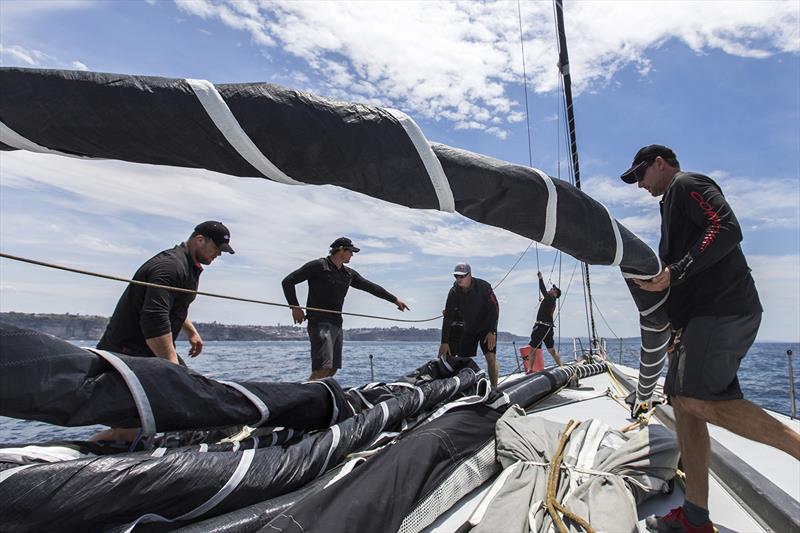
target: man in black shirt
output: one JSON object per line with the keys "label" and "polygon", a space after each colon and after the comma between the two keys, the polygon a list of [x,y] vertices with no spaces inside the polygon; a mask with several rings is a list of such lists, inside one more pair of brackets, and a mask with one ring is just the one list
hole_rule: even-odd
{"label": "man in black shirt", "polygon": [[[182,329],[191,344],[189,355],[194,358],[202,352],[203,341],[188,316],[188,308],[195,298],[194,294],[171,291],[167,289],[129,284],[119,300],[103,336],[98,343],[97,348],[128,355],[161,357],[178,365],[179,361],[174,342]],[[210,265],[222,252],[235,253],[230,244],[230,232],[221,222],[207,221],[198,225],[187,241],[156,255],[143,264],[134,275],[134,280],[196,291],[203,265]]]}
{"label": "man in black shirt", "polygon": [[[380,286],[365,279],[359,273],[344,265],[350,262],[353,254],[360,251],[349,238],[341,237],[331,243],[329,256],[310,261],[284,278],[282,285],[287,302],[294,307],[292,313],[294,323],[299,324],[308,319],[308,333],[311,344],[312,371],[309,379],[313,380],[333,376],[342,365],[342,347],[343,341],[341,312],[348,289],[352,286],[395,304],[401,312],[409,308],[406,303],[393,295]],[[294,285],[307,280],[309,288],[306,307],[335,311],[332,313],[309,309],[306,314],[299,305]]]}
{"label": "man in black shirt", "polygon": [[[129,284],[120,298],[104,333],[97,345],[98,349],[134,356],[159,357],[176,364],[184,364],[175,349],[175,341],[182,329],[186,335],[191,345],[189,356],[197,357],[203,349],[203,340],[188,317],[188,308],[195,298],[195,294],[172,291],[168,289]],[[210,265],[222,252],[235,253],[230,244],[230,232],[221,222],[207,221],[197,225],[186,242],[161,252],[144,263],[134,274],[133,280],[197,291],[202,265]],[[139,428],[110,428],[93,436],[90,440],[116,440],[130,442],[136,437]]]}
{"label": "man in black shirt", "polygon": [[650,145],[639,150],[630,169],[620,177],[627,183],[636,183],[656,197],[663,196],[660,203],[662,219],[659,255],[665,266],[662,272],[648,281],[634,280],[642,290],[657,292],[668,291],[667,308],[674,338],[664,390],[670,398],[676,417],[678,438],[686,480],[685,503],[664,516],[647,518],[647,526],[653,531],[712,532],[713,528],[708,516],[708,466],[710,446],[707,423],[718,425],[742,436],[781,449],[800,460],[800,436],[754,404],[744,399],[736,375],[740,362],[755,339],[761,319],[762,309],[754,283],[740,245],[742,234],[737,220],[718,185],[709,177],[699,174],[682,172],[675,153],[663,145]]}
{"label": "man in black shirt", "polygon": [[[499,316],[499,305],[490,284],[480,278],[472,278],[470,264],[458,263],[454,269],[455,281],[448,294],[444,311],[440,348],[438,354],[441,359],[451,355],[471,357],[475,355],[479,344],[486,360],[492,386],[497,387],[499,370],[496,358],[497,325]],[[464,323],[459,345],[452,348],[449,344],[451,329],[453,322],[460,319]]]}
{"label": "man in black shirt", "polygon": [[554,315],[556,308],[556,300],[560,297],[561,293],[560,289],[554,285],[548,290],[546,289],[541,272],[537,272],[539,288],[542,298],[537,315],[535,324],[531,334],[530,346],[534,349],[540,348],[543,340],[547,349],[554,359],[558,366],[563,366],[559,354],[555,349],[553,332],[554,326]]}

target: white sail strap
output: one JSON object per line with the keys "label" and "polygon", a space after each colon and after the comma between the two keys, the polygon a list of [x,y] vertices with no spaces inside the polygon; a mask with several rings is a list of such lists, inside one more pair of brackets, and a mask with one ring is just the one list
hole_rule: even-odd
{"label": "white sail strap", "polygon": [[418,153],[427,171],[428,175],[437,197],[439,205],[439,210],[451,213],[455,211],[455,205],[453,193],[440,161],[434,153],[420,128],[408,115],[396,109],[386,108],[385,110],[395,118],[402,126]]}
{"label": "white sail strap", "polygon": [[191,79],[185,79],[186,83],[190,86],[208,115],[229,143],[239,154],[244,159],[270,180],[285,184],[296,185],[303,185],[303,183],[288,176],[266,157],[242,128],[230,109],[213,84],[205,80]]}
{"label": "white sail strap", "polygon": [[260,413],[261,417],[253,427],[258,427],[265,423],[270,418],[270,412],[268,406],[264,403],[262,399],[257,396],[252,392],[242,385],[236,382],[219,380],[219,382],[238,391],[252,403]]}
{"label": "white sail strap", "polygon": [[64,156],[81,159],[100,159],[87,156],[83,156],[60,151],[47,148],[36,143],[26,138],[9,127],[0,121],[0,142],[17,149],[38,153]]}
{"label": "white sail strap", "polygon": [[140,517],[131,523],[124,529],[124,533],[130,533],[139,523],[154,522],[166,522],[168,523],[195,518],[207,512],[217,505],[233,492],[241,482],[252,464],[256,449],[248,449],[243,452],[240,460],[234,472],[223,487],[213,496],[196,508],[180,516],[170,519],[154,513],[149,513]]}
{"label": "white sail strap", "polygon": [[84,348],[94,353],[102,358],[107,362],[120,374],[127,386],[132,396],[139,415],[143,436],[150,436],[156,434],[156,425],[153,411],[147,395],[138,377],[127,365],[122,359],[110,352],[103,350],[91,348]]}
{"label": "white sail strap", "polygon": [[557,191],[551,178],[545,173],[538,169],[532,168],[533,171],[538,174],[545,183],[548,193],[545,221],[545,228],[540,242],[548,246],[552,245],[556,233],[557,225]]}

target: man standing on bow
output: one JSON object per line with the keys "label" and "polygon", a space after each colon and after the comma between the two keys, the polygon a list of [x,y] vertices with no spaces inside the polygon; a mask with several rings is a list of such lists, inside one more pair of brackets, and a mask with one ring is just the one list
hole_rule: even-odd
{"label": "man standing on bow", "polygon": [[742,233],[736,217],[717,183],[702,174],[682,172],[675,153],[663,145],[650,145],[638,150],[631,167],[620,178],[625,182],[646,189],[654,197],[664,196],[660,202],[662,220],[659,255],[665,266],[663,271],[648,281],[634,280],[642,290],[657,292],[668,290],[667,310],[673,333],[673,344],[664,390],[670,398],[674,410],[686,484],[684,504],[664,516],[647,518],[646,524],[651,531],[666,532],[713,533],[708,510],[708,488],[710,443],[707,423],[718,425],[746,438],[778,448],[800,460],[800,436],[744,398],[737,377],[738,365],[754,341],[761,321],[762,309],[754,282],[741,248]]}
{"label": "man standing on bow", "polygon": [[[479,344],[486,360],[492,388],[498,385],[499,368],[496,358],[497,325],[499,316],[499,305],[490,284],[484,280],[472,277],[470,264],[458,263],[453,270],[455,281],[448,294],[444,311],[440,348],[438,354],[441,359],[451,355],[472,357],[476,355]],[[459,318],[463,321],[463,330],[458,347],[449,345],[451,324]]]}
{"label": "man standing on bow", "polygon": [[[311,345],[312,370],[309,380],[313,380],[333,376],[342,365],[342,354],[343,338],[341,313],[346,295],[350,286],[364,291],[395,304],[401,312],[409,308],[405,303],[380,286],[365,279],[356,271],[346,266],[354,254],[360,251],[348,237],[340,237],[331,243],[328,256],[310,261],[284,278],[282,285],[286,300],[291,306],[294,323],[299,324],[308,319],[308,334]],[[306,314],[299,305],[294,285],[307,280],[309,288],[306,307],[320,309],[333,312],[318,311],[309,309]]]}
{"label": "man standing on bow", "polygon": [[553,333],[554,327],[554,315],[556,308],[556,300],[560,298],[561,292],[557,286],[553,285],[551,289],[547,290],[545,286],[541,272],[537,272],[539,288],[542,298],[537,315],[535,324],[531,334],[530,346],[534,350],[541,347],[542,341],[558,366],[562,366],[560,355],[555,349],[554,337]]}

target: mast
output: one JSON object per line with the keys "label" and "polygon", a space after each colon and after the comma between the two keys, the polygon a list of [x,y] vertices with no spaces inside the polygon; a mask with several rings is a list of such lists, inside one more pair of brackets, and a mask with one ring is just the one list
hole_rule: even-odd
{"label": "mast", "polygon": [[[571,86],[571,77],[569,69],[569,61],[565,30],[562,0],[554,0],[558,49],[559,54],[558,65],[562,81],[564,99],[571,156],[571,166],[575,186],[579,189],[581,188],[579,160],[578,153],[572,91]],[[590,356],[592,352],[592,348],[597,345],[597,335],[594,317],[588,264],[582,261],[582,268],[588,301],[585,300],[587,308],[587,316],[590,322],[589,330],[590,338]]]}

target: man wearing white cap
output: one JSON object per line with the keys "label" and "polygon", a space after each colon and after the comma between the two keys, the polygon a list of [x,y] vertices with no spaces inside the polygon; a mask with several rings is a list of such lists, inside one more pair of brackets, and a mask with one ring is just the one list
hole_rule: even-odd
{"label": "man wearing white cap", "polygon": [[[497,325],[499,316],[499,305],[490,284],[484,280],[472,277],[470,264],[460,263],[455,266],[453,273],[455,281],[448,294],[444,312],[439,357],[444,358],[451,355],[474,357],[479,344],[486,360],[491,384],[496,388],[498,381],[499,369],[496,358]],[[449,346],[450,331],[452,324],[459,316],[463,323],[463,332],[458,346]]]}

